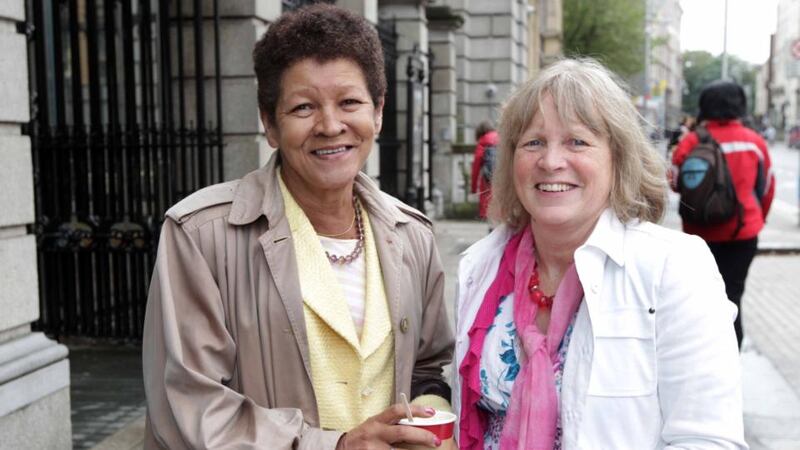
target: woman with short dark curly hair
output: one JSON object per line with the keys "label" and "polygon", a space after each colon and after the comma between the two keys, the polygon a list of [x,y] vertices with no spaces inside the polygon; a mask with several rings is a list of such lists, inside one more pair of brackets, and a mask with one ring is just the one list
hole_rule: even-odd
{"label": "woman with short dark curly hair", "polygon": [[281,78],[286,69],[294,63],[306,59],[312,59],[319,62],[327,62],[341,58],[349,59],[359,67],[372,101],[376,106],[382,103],[387,88],[382,47],[376,31],[366,20],[353,20],[354,13],[327,5],[318,5],[312,8],[302,8],[290,14],[286,14],[273,24],[255,46],[253,53],[254,65],[258,83],[258,100],[260,109],[271,122],[275,119],[275,109],[281,89]]}
{"label": "woman with short dark curly hair", "polygon": [[239,180],[205,188],[170,208],[163,226],[146,314],[143,349],[145,385],[148,406],[146,448],[386,449],[396,444],[438,446],[443,442],[425,429],[397,425],[406,412],[398,403],[402,393],[412,398],[411,411],[418,416],[445,415],[450,395],[441,370],[450,361],[453,340],[443,301],[443,273],[429,220],[421,213],[382,193],[371,179],[361,172],[380,130],[386,85],[382,49],[376,30],[362,17],[332,5],[318,4],[281,15],[257,44],[253,55],[258,83],[259,108],[269,144],[277,150],[266,165]]}

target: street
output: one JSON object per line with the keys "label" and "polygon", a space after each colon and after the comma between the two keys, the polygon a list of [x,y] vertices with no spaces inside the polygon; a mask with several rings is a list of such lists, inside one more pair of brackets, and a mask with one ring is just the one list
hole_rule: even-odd
{"label": "street", "polygon": [[788,148],[785,144],[776,142],[769,147],[776,179],[776,192],[769,220],[782,224],[789,224],[798,225],[799,216],[798,209],[798,196],[800,192],[798,188],[798,177],[800,173],[798,169],[800,162],[800,150]]}

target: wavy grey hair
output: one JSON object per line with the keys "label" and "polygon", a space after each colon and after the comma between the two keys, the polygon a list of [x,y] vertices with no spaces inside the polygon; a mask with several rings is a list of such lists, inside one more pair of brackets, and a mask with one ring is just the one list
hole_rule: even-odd
{"label": "wavy grey hair", "polygon": [[563,123],[579,123],[608,140],[612,155],[613,175],[609,204],[623,224],[635,218],[644,221],[658,222],[663,216],[667,202],[666,161],[660,156],[647,137],[643,128],[643,120],[633,104],[623,82],[598,62],[589,58],[560,60],[542,70],[537,77],[524,83],[512,94],[503,107],[499,122],[498,166],[492,179],[492,198],[488,215],[494,220],[505,223],[514,228],[519,228],[529,221],[530,215],[523,207],[514,189],[513,168],[514,153],[520,137],[540,108],[545,95],[551,95]]}

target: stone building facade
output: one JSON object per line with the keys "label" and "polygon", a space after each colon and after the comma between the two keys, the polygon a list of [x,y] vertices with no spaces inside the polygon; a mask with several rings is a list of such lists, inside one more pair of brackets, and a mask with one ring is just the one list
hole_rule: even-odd
{"label": "stone building facade", "polygon": [[34,189],[30,138],[21,131],[30,118],[27,60],[27,45],[24,27],[17,27],[25,21],[25,0],[6,0],[0,4],[0,96],[3,100],[0,110],[0,193],[0,280],[0,354],[0,449],[40,448],[45,449],[71,449],[71,433],[69,387],[69,365],[66,348],[39,333],[31,332],[31,325],[39,316],[39,295],[35,236],[28,230],[34,221]]}
{"label": "stone building facade", "polygon": [[641,81],[634,81],[632,87],[641,94],[636,99],[638,107],[651,126],[651,131],[676,128],[681,119],[682,103],[682,82],[683,78],[680,42],[680,29],[682,10],[678,0],[645,0],[646,12],[645,30],[649,50],[645,61],[646,67]]}

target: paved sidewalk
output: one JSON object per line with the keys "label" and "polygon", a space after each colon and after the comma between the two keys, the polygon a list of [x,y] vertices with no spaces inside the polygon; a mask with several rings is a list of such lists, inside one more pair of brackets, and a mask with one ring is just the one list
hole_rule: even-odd
{"label": "paved sidewalk", "polygon": [[70,389],[71,401],[71,413],[74,449],[85,449],[98,448],[113,449],[134,447],[96,446],[118,430],[124,429],[144,414],[145,404],[142,375],[141,350],[139,346],[119,345],[80,345],[68,343],[69,352],[71,383]]}

